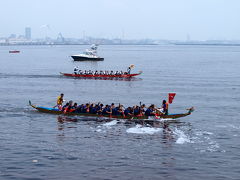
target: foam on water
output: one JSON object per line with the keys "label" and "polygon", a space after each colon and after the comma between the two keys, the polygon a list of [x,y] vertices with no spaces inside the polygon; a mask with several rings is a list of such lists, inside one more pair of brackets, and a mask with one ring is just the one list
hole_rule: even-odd
{"label": "foam on water", "polygon": [[104,133],[106,132],[106,130],[110,129],[119,122],[116,120],[115,120],[105,123],[102,125],[97,126],[97,129],[94,131]]}
{"label": "foam on water", "polygon": [[164,122],[169,121],[173,121],[175,119],[169,118],[163,118],[165,119],[162,118],[160,119],[159,120],[159,121],[163,121]]}
{"label": "foam on water", "polygon": [[156,119],[156,117],[154,116],[150,116],[149,115],[148,120],[153,120],[157,121],[162,122],[172,121],[174,119],[170,118],[162,118]]}
{"label": "foam on water", "polygon": [[178,144],[190,143],[191,142],[190,138],[186,135],[185,136],[184,132],[178,129],[174,129],[176,130],[173,132],[176,136],[177,135],[178,138],[176,142]]}
{"label": "foam on water", "polygon": [[205,131],[198,131],[200,132],[196,132],[196,135],[200,136],[205,135],[212,135],[214,133]]}
{"label": "foam on water", "polygon": [[119,122],[117,120],[113,120],[113,121],[108,122],[102,125],[105,126],[112,126],[117,124]]}
{"label": "foam on water", "polygon": [[237,126],[230,124],[229,125],[230,128],[239,130],[240,128],[240,126]]}
{"label": "foam on water", "polygon": [[135,125],[137,126],[127,129],[126,133],[127,131],[127,133],[142,134],[151,134],[151,135],[158,132],[162,130],[162,128],[161,128],[145,127],[141,125]]}

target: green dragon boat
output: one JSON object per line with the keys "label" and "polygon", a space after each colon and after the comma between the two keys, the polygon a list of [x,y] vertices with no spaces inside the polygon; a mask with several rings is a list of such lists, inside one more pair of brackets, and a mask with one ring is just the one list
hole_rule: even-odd
{"label": "green dragon boat", "polygon": [[175,119],[184,117],[190,115],[194,110],[194,108],[192,107],[188,109],[186,113],[175,114],[171,114],[165,115],[164,114],[156,116],[144,116],[146,115],[140,116],[131,116],[113,115],[103,115],[87,113],[77,113],[71,112],[63,113],[65,112],[58,110],[60,109],[45,107],[32,105],[31,101],[29,101],[29,105],[40,112],[46,113],[59,115],[74,116],[80,116],[97,117],[103,117],[113,119],[119,119],[136,120],[151,120],[168,119]]}

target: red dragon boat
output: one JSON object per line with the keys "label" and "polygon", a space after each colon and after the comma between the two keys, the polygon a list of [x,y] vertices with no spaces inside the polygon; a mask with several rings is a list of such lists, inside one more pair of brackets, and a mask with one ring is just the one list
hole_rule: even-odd
{"label": "red dragon boat", "polygon": [[140,73],[131,74],[127,74],[115,75],[98,74],[97,75],[91,74],[84,74],[64,73],[61,72],[59,73],[65,76],[71,77],[82,78],[129,78],[140,75],[141,73],[142,75],[142,71],[138,72]]}
{"label": "red dragon boat", "polygon": [[10,50],[9,53],[20,53],[20,51],[18,50]]}

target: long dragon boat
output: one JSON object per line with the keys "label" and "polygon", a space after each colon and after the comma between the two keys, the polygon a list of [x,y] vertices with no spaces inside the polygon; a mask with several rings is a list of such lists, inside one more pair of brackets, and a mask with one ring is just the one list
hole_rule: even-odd
{"label": "long dragon boat", "polygon": [[92,74],[81,74],[67,73],[63,73],[61,72],[59,73],[65,76],[71,77],[82,78],[129,78],[140,75],[141,73],[142,75],[142,71],[138,72],[140,73],[131,74],[127,74],[115,75],[97,74],[98,75]]}
{"label": "long dragon boat", "polygon": [[194,108],[192,107],[188,109],[186,113],[176,114],[172,114],[164,115],[164,114],[156,116],[144,116],[146,115],[140,116],[131,116],[113,115],[103,115],[87,113],[79,113],[71,112],[63,113],[65,112],[58,110],[60,109],[45,107],[32,105],[31,101],[29,101],[29,105],[40,112],[46,113],[59,115],[74,116],[80,116],[97,117],[103,117],[113,119],[119,119],[136,120],[151,120],[168,119],[175,119],[187,116],[191,114],[194,110]]}
{"label": "long dragon boat", "polygon": [[10,50],[9,53],[20,53],[20,51],[18,50]]}

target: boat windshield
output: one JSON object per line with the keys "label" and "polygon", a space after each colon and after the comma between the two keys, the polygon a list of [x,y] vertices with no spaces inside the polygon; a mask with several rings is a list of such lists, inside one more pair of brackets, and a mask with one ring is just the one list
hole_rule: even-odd
{"label": "boat windshield", "polygon": [[89,55],[95,55],[93,52],[89,51],[85,52],[82,54]]}

